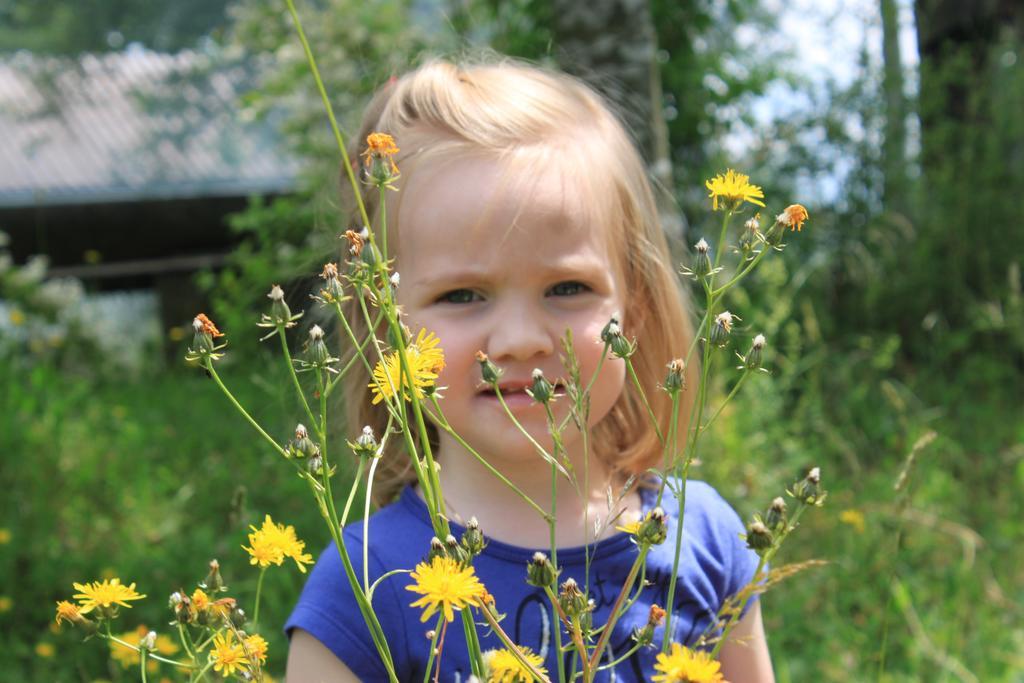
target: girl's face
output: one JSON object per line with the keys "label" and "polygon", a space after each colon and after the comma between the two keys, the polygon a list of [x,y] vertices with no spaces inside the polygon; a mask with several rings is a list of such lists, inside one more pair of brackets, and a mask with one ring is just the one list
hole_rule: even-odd
{"label": "girl's face", "polygon": [[[512,413],[540,443],[550,444],[545,410],[526,394],[534,367],[542,370],[550,382],[566,374],[560,361],[561,341],[567,328],[571,329],[584,383],[590,379],[603,353],[599,333],[612,316],[625,310],[626,298],[617,260],[611,255],[604,227],[585,223],[580,194],[572,178],[555,169],[547,169],[526,198],[510,186],[500,162],[482,158],[458,158],[453,160],[426,162],[410,175],[401,199],[397,269],[402,277],[397,299],[414,334],[422,327],[438,335],[447,360],[437,384],[444,388],[441,408],[451,425],[473,448],[493,461],[533,462],[537,457],[529,443],[506,416],[495,395],[482,382],[476,351],[483,351],[504,371],[499,386]],[[623,391],[625,367],[622,361],[609,356],[592,388],[590,422],[594,425],[608,413]],[[552,410],[559,419],[568,414],[569,400],[561,390]],[[580,434],[571,426],[563,434],[571,454]],[[451,451],[456,444],[441,433],[441,452]]]}

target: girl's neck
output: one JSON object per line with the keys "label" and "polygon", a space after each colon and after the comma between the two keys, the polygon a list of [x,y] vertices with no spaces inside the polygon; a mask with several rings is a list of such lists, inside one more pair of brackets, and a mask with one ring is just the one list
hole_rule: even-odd
{"label": "girl's neck", "polygon": [[[551,529],[546,519],[517,493],[500,481],[468,453],[447,448],[439,460],[441,468],[439,475],[449,519],[464,525],[471,517],[476,517],[485,536],[512,545],[530,548],[547,548],[551,542]],[[583,457],[573,458],[578,489],[560,472],[556,478],[555,491],[556,542],[558,547],[572,547],[586,544],[615,533],[614,525],[639,517],[641,502],[635,490],[618,502],[621,484],[596,457],[590,457],[585,478]],[[499,471],[549,515],[552,510],[551,466],[538,455],[534,458],[498,465]],[[607,489],[611,486],[613,506],[609,511]],[[607,521],[621,511],[623,516],[611,524]],[[599,534],[595,534],[595,523],[604,522]]]}

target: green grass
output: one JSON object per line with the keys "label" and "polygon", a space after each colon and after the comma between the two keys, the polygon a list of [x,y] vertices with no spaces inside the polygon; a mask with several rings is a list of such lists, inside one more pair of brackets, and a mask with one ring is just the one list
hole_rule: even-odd
{"label": "green grass", "polygon": [[[971,394],[969,377],[893,389],[882,380],[892,369],[884,362],[865,375],[843,357],[817,372],[802,366],[794,373],[776,358],[777,376],[753,379],[724,413],[702,447],[694,475],[715,484],[745,517],[767,505],[807,465],[818,464],[830,496],[824,508],[810,510],[775,565],[817,558],[829,563],[790,578],[763,597],[766,623],[779,681],[1020,681],[1024,675],[1024,631],[1019,597],[1024,581],[1022,538],[1024,475],[1024,432],[1013,382],[989,383],[987,394]],[[167,595],[202,580],[209,559],[218,558],[232,595],[250,612],[257,574],[241,547],[249,526],[267,514],[295,527],[315,557],[329,537],[302,481],[254,433],[201,371],[174,371],[146,379],[96,382],[64,375],[45,365],[28,369],[9,364],[0,405],[2,521],[13,537],[0,548],[1,594],[10,598],[10,609],[0,614],[0,666],[10,681],[136,681],[136,672],[111,663],[104,642],[81,643],[79,634],[67,627],[57,634],[51,629],[54,601],[70,597],[72,583],[116,574],[149,597],[121,615],[118,631],[127,631],[142,623],[170,635]],[[221,375],[270,432],[284,441],[300,418],[279,367],[270,362],[254,368],[224,363]],[[270,642],[269,672],[282,676],[287,644],[280,630],[304,578],[288,564],[268,569],[261,612],[262,632]],[[901,516],[893,485],[914,440],[928,429],[939,435],[920,455],[909,488],[908,514]],[[885,675],[879,678],[879,651],[887,628]],[[43,658],[34,651],[39,643],[52,643],[57,655]],[[991,377],[981,358],[970,371]],[[947,395],[949,402],[921,397]]]}

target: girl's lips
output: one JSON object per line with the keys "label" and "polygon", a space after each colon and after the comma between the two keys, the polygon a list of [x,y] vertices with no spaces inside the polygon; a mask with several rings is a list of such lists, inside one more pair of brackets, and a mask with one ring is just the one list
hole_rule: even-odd
{"label": "girl's lips", "polygon": [[[533,398],[525,392],[525,387],[518,389],[509,388],[501,388],[501,397],[510,409],[519,409],[537,405]],[[496,393],[490,390],[485,390],[478,393],[478,398],[493,404],[500,409],[501,404]]]}

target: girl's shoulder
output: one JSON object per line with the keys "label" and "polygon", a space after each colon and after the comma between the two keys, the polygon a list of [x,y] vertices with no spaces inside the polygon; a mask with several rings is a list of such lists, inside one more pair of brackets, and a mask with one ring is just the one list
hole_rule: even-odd
{"label": "girl's shoulder", "polygon": [[[679,500],[681,496],[684,500],[684,527],[689,528],[691,523],[712,524],[726,522],[730,523],[739,522],[739,516],[729,502],[710,484],[702,480],[687,479],[684,488],[680,479],[673,477],[667,479],[664,493],[660,505],[670,519],[679,519]],[[645,511],[655,506],[659,481],[655,480],[645,484],[640,489]]]}

